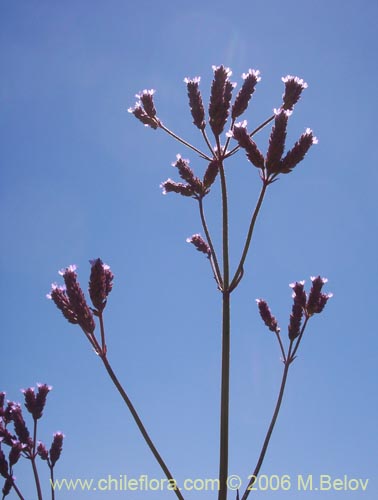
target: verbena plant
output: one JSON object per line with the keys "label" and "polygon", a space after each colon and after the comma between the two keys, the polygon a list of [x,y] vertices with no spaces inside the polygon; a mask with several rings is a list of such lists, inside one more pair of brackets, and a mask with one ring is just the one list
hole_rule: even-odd
{"label": "verbena plant", "polygon": [[[284,91],[281,104],[270,117],[251,131],[247,127],[247,121],[236,122],[247,110],[260,78],[259,71],[250,69],[243,77],[243,84],[232,103],[232,94],[236,85],[230,81],[231,71],[223,66],[213,67],[214,72],[207,117],[199,87],[200,78],[185,79],[193,123],[203,137],[204,149],[199,149],[167,128],[157,113],[154,102],[154,90],[145,90],[137,95],[138,101],[129,111],[146,126],[155,130],[162,130],[194,152],[206,163],[204,178],[197,177],[189,165],[189,161],[178,155],[174,165],[181,179],[180,183],[170,179],[161,184],[164,193],[176,193],[185,197],[194,199],[197,204],[203,233],[191,236],[187,241],[207,257],[218,291],[222,297],[221,368],[220,401],[220,428],[218,500],[226,500],[228,492],[230,343],[231,332],[230,307],[232,294],[243,279],[245,263],[249,251],[256,222],[269,186],[282,175],[289,174],[304,158],[310,148],[317,140],[311,129],[306,129],[292,148],[285,152],[285,144],[288,121],[307,84],[300,78],[289,76],[283,77]],[[99,258],[92,261],[89,283],[89,294],[93,307],[89,306],[77,278],[76,268],[73,264],[60,271],[64,281],[64,286],[53,284],[49,295],[68,321],[81,327],[89,342],[101,361],[132,415],[146,442],[169,482],[172,491],[180,500],[184,500],[183,491],[153,442],[124,388],[112,368],[108,358],[104,320],[104,311],[113,283],[113,275],[109,267]],[[246,500],[260,471],[282,402],[289,369],[296,356],[310,318],[315,314],[322,312],[331,294],[323,293],[322,289],[327,280],[318,276],[310,278],[312,282],[309,292],[305,292],[304,281],[291,283],[293,302],[288,324],[288,338],[286,342],[281,336],[281,330],[264,299],[257,299],[258,310],[266,326],[276,336],[282,357],[283,367],[282,379],[275,408],[259,455],[251,475],[251,479],[244,492],[237,491],[237,499]],[[257,169],[262,187],[246,233],[244,245],[240,250],[240,257],[235,269],[231,269],[230,264],[228,187],[225,166],[227,161],[240,150],[244,150],[248,162]],[[205,200],[217,180],[221,189],[220,214],[222,241],[220,250],[216,249],[212,237],[212,231],[206,222]],[[254,140],[256,133],[273,123],[266,155],[261,152]],[[96,321],[100,332],[96,334]]]}
{"label": "verbena plant", "polygon": [[[33,387],[23,390],[25,406],[28,412],[32,416],[33,424],[32,432],[30,432],[24,418],[21,405],[10,400],[5,404],[5,393],[0,391],[0,474],[5,480],[2,490],[3,499],[9,494],[12,489],[21,500],[31,497],[22,494],[22,489],[14,474],[15,465],[23,458],[30,462],[35,483],[38,500],[42,500],[42,488],[37,463],[38,458],[45,462],[49,470],[51,498],[55,499],[54,484],[54,468],[61,455],[64,435],[60,432],[55,433],[49,451],[41,441],[37,441],[38,431],[38,423],[43,415],[47,397],[52,387],[45,384],[38,384],[37,393]],[[1,446],[8,448],[7,458]]]}

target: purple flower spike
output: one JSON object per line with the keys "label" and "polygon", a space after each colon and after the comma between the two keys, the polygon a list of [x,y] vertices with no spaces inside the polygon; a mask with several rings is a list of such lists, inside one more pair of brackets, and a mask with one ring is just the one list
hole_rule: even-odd
{"label": "purple flower spike", "polygon": [[107,298],[112,288],[112,283],[114,276],[110,269],[110,267],[102,262],[102,260],[98,258],[90,261],[91,265],[91,273],[89,283],[89,293],[92,303],[96,310],[100,313],[104,310],[107,302]]}
{"label": "purple flower spike", "polygon": [[13,422],[15,431],[20,442],[24,444],[29,445],[30,438],[30,434],[25,422],[23,418],[21,408],[14,403],[11,408],[11,419]]}
{"label": "purple flower spike", "polygon": [[187,242],[193,244],[198,251],[203,253],[209,257],[210,257],[211,253],[210,247],[209,246],[199,234],[196,234],[191,237],[186,239]]}
{"label": "purple flower spike", "polygon": [[262,299],[258,299],[256,300],[259,309],[260,315],[265,324],[269,329],[270,331],[274,332],[279,333],[280,329],[278,325],[277,321],[273,315],[272,315],[267,303],[263,300]]}
{"label": "purple flower spike", "polygon": [[77,321],[83,330],[89,334],[93,334],[95,328],[95,324],[92,313],[88,306],[81,288],[77,281],[76,266],[72,265],[60,272],[64,279],[66,287],[66,292],[72,309],[77,317]]}
{"label": "purple flower spike", "polygon": [[189,166],[189,160],[185,159],[183,159],[180,154],[176,155],[177,161],[171,164],[175,167],[178,169],[180,177],[193,187],[195,183],[195,177],[193,172]]}
{"label": "purple flower spike", "polygon": [[77,324],[78,320],[77,316],[74,311],[67,296],[65,287],[61,287],[54,283],[50,286],[52,287],[50,294],[47,294],[47,298],[52,300],[68,321],[73,324]]}
{"label": "purple flower spike", "polygon": [[13,478],[9,476],[6,480],[2,489],[3,497],[6,497],[10,492],[12,488],[13,484]]}
{"label": "purple flower spike", "polygon": [[289,285],[293,290],[293,294],[292,297],[296,300],[298,304],[300,304],[302,308],[306,308],[307,296],[304,287],[305,281],[299,281],[301,282],[296,282]]}
{"label": "purple flower spike", "polygon": [[289,286],[293,289],[293,302],[292,311],[290,316],[290,320],[288,328],[289,339],[293,340],[299,336],[300,332],[304,309],[306,306],[306,299],[307,301],[306,293],[304,289],[304,281],[299,282],[295,282]]}
{"label": "purple flower spike", "polygon": [[151,119],[155,119],[156,115],[156,111],[153,100],[153,96],[155,92],[156,91],[152,89],[150,90],[144,90],[139,94],[135,95],[139,99],[143,106],[145,112]]}
{"label": "purple flower spike", "polygon": [[283,95],[283,109],[288,110],[292,110],[295,104],[299,101],[302,91],[308,87],[307,83],[302,79],[290,75],[286,75],[288,76],[281,78],[285,85],[285,91]]}
{"label": "purple flower spike", "polygon": [[317,144],[318,142],[317,138],[313,134],[311,129],[307,128],[304,134],[301,135],[300,139],[296,142],[294,146],[286,155],[281,161],[280,170],[281,173],[289,173],[298,163],[302,161],[310,148],[313,144]]}
{"label": "purple flower spike", "polygon": [[38,445],[37,450],[37,452],[41,459],[44,460],[44,461],[48,459],[48,452],[45,446],[41,441]]}
{"label": "purple flower spike", "polygon": [[324,284],[328,281],[326,278],[322,278],[320,276],[316,277],[311,277],[312,285],[306,307],[306,312],[308,317],[321,312],[324,308],[327,302],[332,296],[332,294],[327,294],[321,293],[322,288]]}
{"label": "purple flower spike", "polygon": [[193,118],[193,122],[200,130],[204,130],[206,125],[205,118],[205,113],[202,98],[200,93],[199,88],[200,77],[196,77],[192,79],[186,78],[185,77],[184,81],[187,85],[187,90],[191,112]]}
{"label": "purple flower spike", "polygon": [[13,442],[11,450],[9,454],[9,463],[10,467],[11,467],[17,463],[25,446],[26,445],[24,445],[18,441],[14,442]]}
{"label": "purple flower spike", "polygon": [[50,458],[51,467],[54,467],[56,462],[57,462],[60,457],[62,451],[64,435],[59,432],[54,434],[53,441],[49,452]]}
{"label": "purple flower spike", "polygon": [[260,73],[258,70],[249,69],[248,73],[241,75],[244,81],[242,86],[236,98],[232,108],[232,113],[231,115],[233,120],[242,115],[247,108],[253,93],[254,93],[256,84],[261,80]]}
{"label": "purple flower spike", "polygon": [[288,119],[290,112],[282,109],[279,110],[275,110],[275,123],[272,130],[269,141],[269,145],[267,154],[266,159],[266,167],[268,174],[278,173],[280,168],[280,164],[281,158],[283,154],[285,146],[286,135],[286,131]]}
{"label": "purple flower spike", "polygon": [[3,452],[0,447],[0,475],[3,477],[7,479],[9,477],[8,468],[8,463]]}
{"label": "purple flower spike", "polygon": [[228,80],[232,73],[230,70],[222,65],[218,67],[213,66],[214,74],[214,78],[212,83],[209,108],[209,123],[215,136],[219,136],[223,131],[228,115],[232,93],[234,85]]}
{"label": "purple flower spike", "polygon": [[211,186],[215,181],[216,178],[219,171],[219,162],[216,160],[212,160],[209,164],[204,175],[203,182],[204,188],[208,191]]}
{"label": "purple flower spike", "polygon": [[247,120],[243,120],[245,121],[235,124],[230,135],[238,142],[239,146],[245,150],[248,160],[256,167],[260,169],[264,169],[265,160],[263,154],[259,150],[256,144],[250,137],[246,128],[247,124]]}
{"label": "purple flower spike", "polygon": [[48,393],[52,390],[52,386],[48,386],[47,384],[37,384],[38,390],[36,397],[35,409],[33,413],[33,418],[38,419],[42,417],[43,411],[45,406]]}
{"label": "purple flower spike", "polygon": [[168,181],[163,182],[160,186],[163,190],[164,195],[171,192],[174,192],[182,195],[188,197],[194,196],[195,193],[190,185],[181,183],[177,183],[170,179],[166,180]]}
{"label": "purple flower spike", "polygon": [[128,109],[128,112],[131,113],[140,121],[146,126],[148,126],[156,130],[158,127],[158,123],[157,119],[152,118],[144,111],[142,107],[141,101],[137,102],[133,108],[132,107]]}

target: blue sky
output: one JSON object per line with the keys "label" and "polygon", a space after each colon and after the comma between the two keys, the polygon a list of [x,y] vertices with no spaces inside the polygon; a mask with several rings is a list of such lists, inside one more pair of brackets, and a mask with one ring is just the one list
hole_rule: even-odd
{"label": "blue sky", "polygon": [[[180,152],[200,175],[205,167],[198,158],[160,131],[147,130],[127,112],[139,90],[153,87],[159,116],[167,126],[198,145],[202,144],[188,109],[184,77],[200,75],[204,99],[208,99],[213,64],[230,66],[238,84],[242,73],[253,67],[263,75],[246,116],[251,127],[264,120],[281,101],[282,75],[300,75],[309,85],[289,122],[288,145],[309,126],[320,140],[295,171],[271,186],[259,220],[243,283],[233,296],[233,316],[230,472],[246,479],[254,467],[279,387],[282,366],[276,341],[259,319],[254,299],[264,296],[285,330],[291,306],[289,283],[319,274],[330,279],[326,289],[335,293],[324,313],[311,321],[298,357],[291,369],[286,396],[262,472],[268,475],[324,474],[369,479],[367,492],[329,492],[326,497],[372,500],[377,497],[377,335],[374,317],[377,300],[377,176],[375,114],[377,110],[376,23],[376,1],[239,1],[236,7],[225,1],[159,2],[22,0],[0,3],[0,56],[2,75],[0,86],[1,169],[0,178],[2,349],[0,385],[10,399],[22,400],[20,389],[43,381],[53,386],[42,423],[40,438],[48,442],[53,431],[62,430],[67,437],[56,477],[98,479],[112,475],[163,477],[137,430],[80,329],[68,324],[45,297],[51,282],[59,280],[58,269],[75,262],[82,285],[87,285],[90,258],[101,257],[113,270],[116,282],[105,313],[109,358],[176,478],[216,478],[218,470],[218,429],[221,296],[217,293],[207,261],[184,241],[201,229],[195,202],[173,195],[162,197],[159,183],[176,175],[170,164]],[[230,185],[232,260],[235,264],[260,185],[256,172],[240,153],[226,166]],[[293,490],[255,493],[254,498],[318,499],[319,493]],[[215,242],[219,243],[219,193],[216,187],[207,207]],[[119,492],[106,492],[107,498],[174,498],[173,493]],[[105,499],[103,492],[79,493],[60,492],[59,498]],[[18,476],[28,499],[35,493],[26,470],[20,466]],[[212,492],[188,493],[184,498],[215,498]],[[265,131],[256,140],[265,151],[267,138]]]}

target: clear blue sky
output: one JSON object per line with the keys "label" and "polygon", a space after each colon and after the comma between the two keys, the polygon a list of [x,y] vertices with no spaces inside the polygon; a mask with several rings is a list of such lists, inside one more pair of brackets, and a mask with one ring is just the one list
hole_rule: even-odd
{"label": "clear blue sky", "polygon": [[[298,357],[292,367],[284,403],[262,473],[272,475],[325,474],[370,479],[367,492],[329,492],[327,499],[377,499],[377,325],[377,182],[376,127],[377,97],[376,32],[377,4],[374,0],[262,1],[220,1],[165,2],[19,0],[0,3],[0,134],[1,306],[2,310],[0,384],[10,399],[23,400],[19,389],[41,382],[52,384],[40,437],[49,443],[51,433],[61,429],[67,437],[56,477],[100,479],[112,475],[163,477],[133,422],[80,329],[68,323],[45,297],[60,268],[75,262],[83,287],[88,282],[90,258],[101,257],[113,270],[116,282],[106,310],[109,357],[158,447],[177,478],[216,478],[218,470],[218,420],[220,368],[220,300],[207,261],[184,240],[201,229],[195,202],[173,195],[162,197],[159,183],[176,175],[170,164],[180,152],[200,174],[205,169],[200,160],[161,132],[146,129],[127,112],[139,90],[155,87],[158,113],[167,126],[200,145],[200,137],[191,123],[183,77],[200,75],[204,98],[208,98],[212,64],[231,66],[234,82],[249,68],[260,69],[262,76],[246,119],[256,126],[279,105],[283,86],[280,77],[290,74],[304,78],[309,85],[289,122],[288,142],[293,143],[306,127],[311,127],[320,141],[296,171],[272,185],[261,214],[243,283],[233,296],[233,314],[230,472],[246,478],[253,470],[279,386],[282,367],[276,342],[258,317],[255,298],[266,297],[285,331],[291,304],[289,282],[320,274],[329,278],[327,289],[335,294],[323,314],[311,321]],[[235,262],[260,185],[257,173],[240,154],[229,162],[232,258]],[[59,493],[58,499],[172,499],[173,493],[134,492]],[[293,488],[290,492],[257,492],[252,499],[319,499],[320,492],[300,492]],[[219,243],[218,192],[215,188],[208,216]],[[18,475],[30,500],[35,492],[22,467]],[[215,498],[214,492],[188,493],[184,498]],[[266,149],[266,133],[257,138],[261,149]]]}

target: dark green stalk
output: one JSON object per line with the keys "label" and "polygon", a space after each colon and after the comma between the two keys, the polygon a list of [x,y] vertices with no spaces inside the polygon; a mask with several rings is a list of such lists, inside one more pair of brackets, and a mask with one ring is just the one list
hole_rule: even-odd
{"label": "dark green stalk", "polygon": [[283,397],[290,365],[293,359],[291,352],[293,341],[291,341],[286,359],[279,393],[274,412],[262,447],[258,461],[250,480],[248,485],[243,495],[241,500],[246,500],[250,493],[259,473],[264,460],[265,456],[270,440],[280,409]]}
{"label": "dark green stalk", "polygon": [[[153,443],[137,412],[134,407],[118,379],[115,374],[107,358],[106,354],[101,354],[100,356],[103,363],[112,381],[116,387],[122,398],[126,404],[147,444],[166,476],[173,486],[176,482],[167,466]],[[173,490],[179,500],[185,500],[181,493],[178,487]]]}
{"label": "dark green stalk", "polygon": [[252,217],[247,236],[246,241],[240,261],[240,262],[230,285],[231,292],[236,287],[240,280],[239,277],[243,270],[245,260],[247,256],[252,238],[255,225],[260,209],[262,205],[268,184],[267,182],[263,181],[263,185]]}
{"label": "dark green stalk", "polygon": [[37,490],[38,500],[42,500],[42,494],[39,477],[37,467],[35,461],[36,452],[35,454],[36,447],[37,429],[37,421],[38,420],[34,419],[33,441],[33,445],[30,458],[31,460],[36,487]]}
{"label": "dark green stalk", "polygon": [[203,158],[209,161],[213,160],[212,159],[204,153],[177,135],[166,127],[160,122],[159,123],[159,127],[179,142],[180,142],[190,149],[191,149],[197,153]]}
{"label": "dark green stalk", "polygon": [[[218,500],[227,500],[228,455],[229,427],[229,389],[230,367],[230,301],[229,278],[229,258],[228,235],[228,206],[226,180],[223,164],[221,161],[220,168],[221,187],[222,193],[223,235],[223,293],[222,297],[223,301],[222,314],[222,357],[221,380],[221,404],[220,427],[220,453],[219,476],[219,489]],[[218,152],[221,151],[218,137],[217,142]]]}
{"label": "dark green stalk", "polygon": [[200,215],[202,224],[207,240],[209,246],[211,251],[211,258],[214,265],[214,269],[213,269],[216,280],[219,287],[221,290],[223,287],[223,282],[222,277],[219,266],[215,251],[207,224],[204,212],[203,203],[203,199],[201,198],[198,200],[199,204]]}

